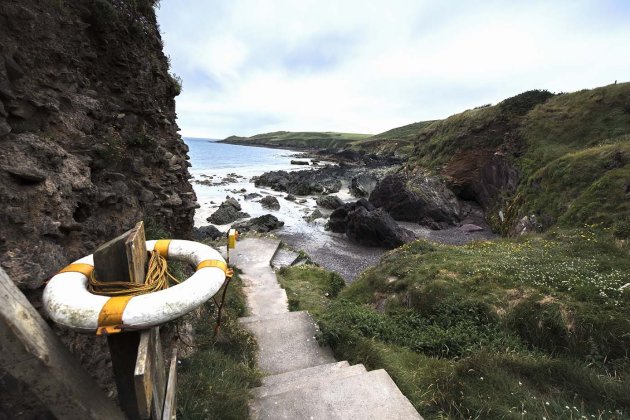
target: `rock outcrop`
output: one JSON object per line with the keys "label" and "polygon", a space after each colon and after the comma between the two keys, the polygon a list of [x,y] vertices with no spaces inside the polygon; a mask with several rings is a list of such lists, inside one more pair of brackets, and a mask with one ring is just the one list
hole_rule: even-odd
{"label": "rock outcrop", "polygon": [[339,233],[345,233],[349,239],[362,245],[389,248],[394,248],[412,241],[416,238],[413,232],[400,227],[390,215],[382,209],[378,209],[365,199],[361,199],[354,203],[350,203],[336,209],[331,215],[327,226],[331,231]]}
{"label": "rock outcrop", "polygon": [[249,217],[249,214],[240,211],[241,207],[237,200],[228,197],[211,216],[207,218],[207,221],[217,225],[222,225],[226,224],[231,223],[239,219]]}
{"label": "rock outcrop", "polygon": [[180,238],[191,235],[196,198],[189,181],[187,147],[177,133],[174,97],[180,88],[169,72],[151,2],[92,1],[80,2],[40,2],[32,0],[5,0],[0,5],[0,264],[24,291],[39,289],[45,280],[66,264],[93,251],[98,245],[131,227],[140,219],[150,219]]}
{"label": "rock outcrop", "polygon": [[378,179],[370,174],[359,174],[359,175],[351,179],[350,188],[350,192],[356,197],[369,197],[372,192],[378,184]]}
{"label": "rock outcrop", "polygon": [[272,188],[273,190],[286,192],[295,195],[325,194],[338,192],[341,188],[342,184],[339,177],[343,172],[343,169],[329,167],[316,170],[307,170],[287,172],[288,171],[275,171],[267,172],[258,177],[254,178],[255,185],[258,187],[262,186]]}
{"label": "rock outcrop", "polygon": [[279,210],[280,206],[279,202],[276,197],[272,196],[266,196],[260,200],[260,205],[261,203],[262,207],[270,210]]}
{"label": "rock outcrop", "polygon": [[[196,198],[189,181],[187,147],[177,132],[174,98],[181,88],[170,74],[153,8],[155,1],[88,0],[77,1],[2,0],[0,4],[0,264],[38,308],[44,282],[68,263],[93,252],[97,246],[127,230],[144,218],[147,225],[161,227],[174,237],[186,238],[191,236]],[[57,330],[70,349],[104,389],[112,391],[111,365],[104,340],[64,330]],[[0,399],[0,412],[12,418],[12,411],[2,406],[10,397]],[[27,401],[17,385],[14,401]]]}
{"label": "rock outcrop", "polygon": [[333,210],[344,205],[343,201],[338,197],[334,195],[325,195],[317,198],[316,203],[317,205],[324,208]]}
{"label": "rock outcrop", "polygon": [[410,175],[401,174],[388,175],[381,181],[370,195],[369,201],[376,207],[380,207],[387,211],[395,220],[415,222],[434,229],[439,229],[457,224],[460,220],[459,202],[453,193],[441,182],[435,178],[424,174]]}
{"label": "rock outcrop", "polygon": [[263,233],[269,232],[281,228],[285,223],[281,221],[271,214],[267,214],[262,216],[238,223],[232,226],[240,232],[244,232],[253,231]]}

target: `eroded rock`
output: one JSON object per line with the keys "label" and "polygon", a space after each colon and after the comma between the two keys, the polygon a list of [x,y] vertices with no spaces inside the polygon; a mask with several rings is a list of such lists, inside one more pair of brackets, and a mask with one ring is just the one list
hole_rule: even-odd
{"label": "eroded rock", "polygon": [[270,214],[265,215],[235,224],[231,226],[241,232],[254,231],[262,233],[270,232],[270,231],[278,229],[284,226],[284,222],[280,221],[274,216]]}
{"label": "eroded rock", "polygon": [[415,222],[433,229],[439,229],[455,225],[460,221],[460,212],[459,203],[453,192],[448,189],[445,184],[433,177],[422,174],[408,177],[400,174],[386,176],[376,187],[370,195],[369,201],[376,206],[385,209],[395,220]]}

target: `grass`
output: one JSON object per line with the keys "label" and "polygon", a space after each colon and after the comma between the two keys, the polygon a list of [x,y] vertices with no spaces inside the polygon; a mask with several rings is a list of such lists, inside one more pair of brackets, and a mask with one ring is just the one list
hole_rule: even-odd
{"label": "grass", "polygon": [[533,235],[456,247],[417,241],[387,253],[376,267],[369,269],[335,298],[327,296],[330,273],[312,266],[284,269],[278,277],[296,303],[294,309],[310,310],[320,323],[323,340],[332,346],[339,359],[364,364],[370,369],[385,368],[424,418],[628,418],[630,403],[630,289],[630,262],[627,243],[611,239],[611,233],[585,226],[574,230],[554,229],[544,235]]}
{"label": "grass", "polygon": [[187,321],[193,325],[194,345],[194,353],[190,356],[182,359],[178,374],[178,417],[185,419],[239,419],[249,418],[248,403],[250,396],[250,388],[260,385],[261,374],[256,367],[255,360],[256,344],[252,336],[238,325],[237,318],[245,314],[245,299],[237,273],[228,288],[226,304],[224,308],[220,333],[214,338],[214,328],[216,321],[216,306],[209,301],[194,315],[187,316]]}
{"label": "grass", "polygon": [[331,148],[340,149],[350,145],[355,141],[364,139],[371,136],[367,134],[329,132],[294,132],[281,131],[277,132],[261,134],[249,137],[244,137],[232,136],[223,140],[232,143],[238,143],[277,147],[296,148],[314,148],[322,149]]}

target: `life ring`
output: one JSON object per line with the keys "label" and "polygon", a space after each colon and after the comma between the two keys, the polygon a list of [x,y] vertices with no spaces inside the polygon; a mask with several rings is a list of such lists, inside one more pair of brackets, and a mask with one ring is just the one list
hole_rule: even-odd
{"label": "life ring", "polygon": [[88,290],[88,277],[94,269],[93,255],[83,257],[63,269],[48,282],[43,295],[44,309],[57,324],[82,332],[95,332],[99,334],[109,334],[127,330],[141,330],[156,326],[180,317],[198,307],[217,293],[225,281],[228,268],[226,262],[217,251],[204,244],[183,240],[153,240],[146,242],[147,251],[157,250],[162,256],[194,264],[197,269],[193,275],[181,283],[163,290],[143,295],[111,297],[92,294]]}

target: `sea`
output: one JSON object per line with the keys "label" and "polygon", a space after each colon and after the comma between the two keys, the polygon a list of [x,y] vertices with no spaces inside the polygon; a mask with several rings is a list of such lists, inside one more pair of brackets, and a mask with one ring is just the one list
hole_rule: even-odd
{"label": "sea", "polygon": [[[251,178],[272,170],[310,170],[310,166],[291,165],[291,161],[301,154],[296,151],[219,143],[211,139],[183,138],[189,148],[192,182],[200,208],[196,210],[194,221],[197,228],[211,223],[207,219],[227,197],[236,198],[244,211],[254,218],[266,214],[272,214],[284,222],[284,226],[273,233],[294,251],[304,250],[314,262],[341,275],[349,282],[365,269],[378,263],[385,249],[362,246],[349,241],[345,235],[328,231],[324,228],[331,211],[317,207],[315,196],[300,196],[297,201],[286,200],[287,193],[256,187]],[[411,230],[419,237],[442,243],[460,244],[475,239],[484,239],[492,233],[481,232],[468,235],[456,228],[434,231],[410,222],[398,222],[402,226]],[[267,210],[259,202],[260,198],[268,195],[275,196],[280,204],[280,210]],[[348,186],[346,182],[336,195],[344,202],[355,201],[348,190]],[[304,219],[317,208],[325,217],[310,222]],[[262,197],[247,200],[244,195],[258,192]],[[231,227],[227,225],[217,225],[218,229],[225,232]],[[200,184],[196,181],[202,181],[211,185]]]}
{"label": "sea", "polygon": [[[241,205],[243,211],[254,217],[271,213],[286,224],[274,234],[293,249],[306,251],[315,262],[342,275],[347,281],[351,281],[364,269],[377,263],[384,250],[380,248],[368,248],[349,242],[345,235],[329,232],[324,228],[331,210],[319,208],[325,217],[308,223],[304,218],[318,208],[314,196],[298,197],[298,201],[285,200],[287,193],[256,187],[252,181],[254,177],[271,170],[308,170],[308,166],[291,165],[290,161],[299,156],[300,152],[280,149],[226,144],[212,139],[183,138],[188,147],[191,165],[190,172],[193,177],[191,181],[201,207],[195,211],[195,227],[211,224],[207,219],[228,196],[237,199]],[[256,192],[264,196],[271,195],[277,197],[281,209],[272,211],[263,208],[258,201],[261,197],[249,200],[244,198],[245,194]],[[350,195],[346,184],[337,195],[344,201],[357,200]],[[218,230],[226,231],[231,225],[217,225]],[[203,185],[196,182],[201,180],[206,181],[211,180],[212,185]]]}

